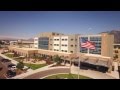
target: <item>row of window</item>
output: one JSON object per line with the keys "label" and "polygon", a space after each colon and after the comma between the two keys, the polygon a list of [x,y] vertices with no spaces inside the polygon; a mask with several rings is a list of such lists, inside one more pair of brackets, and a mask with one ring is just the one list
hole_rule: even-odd
{"label": "row of window", "polygon": [[59,41],[59,39],[54,39],[54,41]]}
{"label": "row of window", "polygon": [[63,52],[67,52],[67,50],[60,50]]}
{"label": "row of window", "polygon": [[93,41],[101,41],[101,37],[90,37],[90,40]]}
{"label": "row of window", "polygon": [[54,51],[60,51],[58,49],[54,49]]}
{"label": "row of window", "polygon": [[60,35],[57,33],[52,33],[52,35]]}
{"label": "row of window", "polygon": [[[98,48],[94,50],[90,49],[89,51],[90,54],[101,54],[101,48]],[[88,49],[86,48],[82,48],[81,47],[80,52],[85,53],[87,53],[88,51]]]}
{"label": "row of window", "polygon": [[[67,44],[63,44],[60,46],[64,46],[67,47],[68,45]],[[54,46],[59,46],[59,44],[54,44]],[[71,45],[69,46],[73,47],[73,45]],[[74,46],[77,47],[77,45]],[[52,45],[51,43],[50,45]]]}
{"label": "row of window", "polygon": [[120,49],[120,46],[118,45],[114,46],[114,48],[116,48]]}
{"label": "row of window", "polygon": [[67,48],[67,45],[65,44],[60,45],[62,46],[66,46]]}
{"label": "row of window", "polygon": [[[69,39],[60,39],[63,41],[67,41]],[[54,39],[54,41],[59,41],[59,39]],[[74,39],[71,39],[72,42]],[[75,39],[76,41],[78,40],[76,39]],[[52,40],[51,38],[50,40]]]}
{"label": "row of window", "polygon": [[59,46],[59,44],[54,44],[54,46]]}

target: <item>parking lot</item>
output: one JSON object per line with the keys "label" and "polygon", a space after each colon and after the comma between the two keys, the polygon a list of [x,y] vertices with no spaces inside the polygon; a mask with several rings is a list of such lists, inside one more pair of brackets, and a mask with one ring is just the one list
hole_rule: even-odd
{"label": "parking lot", "polygon": [[1,56],[0,59],[0,79],[7,79],[7,75],[6,75],[9,69],[8,66],[12,64],[10,60],[2,58]]}

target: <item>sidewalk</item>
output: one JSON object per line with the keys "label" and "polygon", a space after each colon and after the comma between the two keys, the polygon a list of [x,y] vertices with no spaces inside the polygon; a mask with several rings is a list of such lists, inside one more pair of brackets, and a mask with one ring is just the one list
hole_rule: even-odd
{"label": "sidewalk", "polygon": [[[105,73],[100,72],[91,70],[87,69],[89,70],[83,70],[79,69],[79,75],[81,75],[93,78],[94,79],[117,79],[113,77],[108,75]],[[71,69],[71,73],[76,74],[78,74],[78,67],[74,66],[72,66]]]}
{"label": "sidewalk", "polygon": [[0,53],[0,56],[6,59],[12,60],[11,61],[12,63],[16,65],[17,65],[18,62],[4,55]]}
{"label": "sidewalk", "polygon": [[21,79],[29,75],[42,71],[50,69],[49,67],[56,64],[57,63],[53,63],[53,64],[40,68],[36,70],[29,71],[29,72],[18,75],[12,78],[13,79]]}
{"label": "sidewalk", "polygon": [[[4,55],[0,53],[0,56],[6,59],[7,59],[11,60],[11,64],[12,63],[16,65],[18,64],[16,63],[20,63],[19,62],[15,60]],[[34,71],[32,69],[28,69],[28,73],[30,71]],[[26,65],[25,67],[27,67]]]}

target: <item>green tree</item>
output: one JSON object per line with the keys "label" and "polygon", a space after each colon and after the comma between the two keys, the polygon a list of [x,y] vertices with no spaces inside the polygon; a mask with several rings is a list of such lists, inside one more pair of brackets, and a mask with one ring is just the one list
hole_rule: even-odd
{"label": "green tree", "polygon": [[24,63],[23,62],[19,62],[16,67],[17,67],[17,68],[22,70],[24,67]]}
{"label": "green tree", "polygon": [[54,60],[57,64],[61,64],[62,63],[62,59],[57,55],[56,54],[53,58],[53,62]]}

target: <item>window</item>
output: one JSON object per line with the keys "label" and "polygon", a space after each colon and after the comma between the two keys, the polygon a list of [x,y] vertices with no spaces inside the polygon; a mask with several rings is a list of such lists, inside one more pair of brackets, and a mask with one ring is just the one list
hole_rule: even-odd
{"label": "window", "polygon": [[56,40],[59,41],[59,39]]}
{"label": "window", "polygon": [[64,39],[61,40],[64,41]]}
{"label": "window", "polygon": [[77,41],[77,39],[74,40]]}
{"label": "window", "polygon": [[50,45],[52,45],[51,43]]}
{"label": "window", "polygon": [[67,39],[64,40],[67,41]]}
{"label": "window", "polygon": [[52,33],[52,35],[55,35],[55,33]]}
{"label": "window", "polygon": [[35,39],[35,41],[38,41],[38,39]]}
{"label": "window", "polygon": [[53,45],[56,46],[56,44]]}
{"label": "window", "polygon": [[120,47],[117,48],[120,49]]}
{"label": "window", "polygon": [[56,39],[53,40],[56,41]]}
{"label": "window", "polygon": [[50,39],[51,41],[53,40],[51,39]]}
{"label": "window", "polygon": [[67,46],[66,44],[65,46]]}
{"label": "window", "polygon": [[35,45],[38,45],[36,42]]}
{"label": "window", "polygon": [[59,35],[58,33],[57,35]]}
{"label": "window", "polygon": [[70,46],[73,47],[73,45]]}
{"label": "window", "polygon": [[64,51],[67,52],[67,50]]}
{"label": "window", "polygon": [[72,53],[73,53],[73,51],[69,51]]}
{"label": "window", "polygon": [[56,45],[59,46],[59,44]]}
{"label": "window", "polygon": [[77,47],[77,45],[74,46]]}
{"label": "window", "polygon": [[118,47],[114,46],[115,49]]}
{"label": "window", "polygon": [[70,40],[73,41],[73,39]]}

